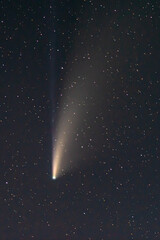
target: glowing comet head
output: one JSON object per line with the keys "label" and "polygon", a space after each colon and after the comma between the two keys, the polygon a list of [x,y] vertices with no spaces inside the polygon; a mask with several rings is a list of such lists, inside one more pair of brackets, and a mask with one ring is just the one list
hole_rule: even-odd
{"label": "glowing comet head", "polygon": [[55,180],[56,180],[56,176],[53,176],[52,179]]}

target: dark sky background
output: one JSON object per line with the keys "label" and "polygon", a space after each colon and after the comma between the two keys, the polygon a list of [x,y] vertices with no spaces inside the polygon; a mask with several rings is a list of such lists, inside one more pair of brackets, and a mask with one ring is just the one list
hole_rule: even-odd
{"label": "dark sky background", "polygon": [[[50,240],[135,240],[148,239],[153,240],[160,239],[160,152],[159,148],[160,100],[160,1],[123,1],[86,0],[46,1],[17,1],[1,0],[0,4],[1,8],[0,21],[0,50],[1,54],[0,69],[0,204],[0,239],[5,240],[29,239]],[[55,181],[52,180],[51,166],[52,162],[52,140],[59,114],[62,110],[60,104],[63,98],[62,91],[66,94],[70,92],[65,76],[74,69],[75,63],[83,67],[82,60],[85,59],[86,72],[96,73],[96,77],[90,80],[93,92],[92,98],[85,98],[83,106],[85,113],[89,111],[88,104],[93,103],[92,113],[89,118],[84,115],[79,117],[80,126],[77,131],[79,139],[75,139],[79,147],[83,146],[83,161],[77,168]]]}

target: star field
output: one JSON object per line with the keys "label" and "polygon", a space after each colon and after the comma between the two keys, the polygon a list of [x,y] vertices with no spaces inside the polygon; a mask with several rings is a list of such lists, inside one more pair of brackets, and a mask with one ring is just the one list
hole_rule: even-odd
{"label": "star field", "polygon": [[[160,43],[160,1],[103,1],[82,0],[42,1],[2,1],[0,18],[1,32],[0,50],[1,54],[0,69],[0,154],[1,158],[0,185],[0,238],[8,240],[20,239],[57,240],[125,240],[160,239],[160,184],[159,148],[160,74],[160,59],[159,55]],[[59,131],[64,135],[69,134],[63,146],[64,151],[62,162],[69,165],[69,172],[62,171],[62,176],[52,181],[52,151],[56,146]]]}

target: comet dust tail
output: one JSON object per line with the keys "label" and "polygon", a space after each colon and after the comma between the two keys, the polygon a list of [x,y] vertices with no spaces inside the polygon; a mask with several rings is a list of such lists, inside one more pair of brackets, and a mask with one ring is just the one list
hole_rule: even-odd
{"label": "comet dust tail", "polygon": [[60,152],[58,150],[60,149],[56,149],[56,151],[54,155],[53,153],[52,162],[52,179],[54,179],[55,180],[59,174],[57,173],[59,173],[60,161]]}
{"label": "comet dust tail", "polygon": [[58,138],[58,140],[55,145],[55,147],[52,154],[52,179],[54,179],[54,180],[61,175],[61,167],[63,151],[63,142],[64,141],[60,140],[61,138],[61,136],[59,140]]}

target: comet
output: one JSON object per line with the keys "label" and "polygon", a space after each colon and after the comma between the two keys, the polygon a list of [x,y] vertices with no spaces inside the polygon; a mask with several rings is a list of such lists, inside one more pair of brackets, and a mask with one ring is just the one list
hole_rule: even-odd
{"label": "comet", "polygon": [[[105,120],[103,117],[104,102],[106,106],[109,102],[110,82],[111,74],[108,73],[109,66],[107,65],[110,60],[106,60],[107,55],[103,53],[110,52],[114,43],[110,38],[109,32],[104,27],[98,38],[91,38],[90,35],[92,30],[92,26],[89,30],[87,27],[87,32],[83,28],[81,32],[83,33],[76,39],[73,50],[69,55],[71,59],[63,69],[63,87],[58,89],[57,93],[58,99],[56,109],[56,114],[54,123],[52,136],[54,140],[52,146],[52,179],[55,180],[61,176],[63,176],[78,167],[83,163],[87,164],[93,158],[95,158],[94,149],[101,149],[100,143],[98,135],[101,123],[104,124]],[[105,26],[105,18],[104,21],[100,26]],[[94,28],[98,27],[93,25]],[[95,48],[92,46],[98,46]]]}

